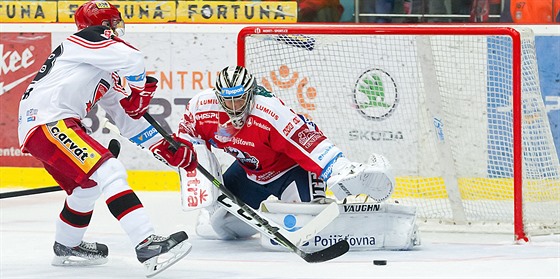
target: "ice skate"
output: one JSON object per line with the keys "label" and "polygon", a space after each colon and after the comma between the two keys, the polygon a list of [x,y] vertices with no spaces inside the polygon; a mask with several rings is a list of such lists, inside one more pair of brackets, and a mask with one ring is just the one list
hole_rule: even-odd
{"label": "ice skate", "polygon": [[82,241],[77,247],[67,247],[55,241],[53,248],[55,255],[51,265],[58,266],[78,266],[99,265],[107,263],[108,249],[106,245],[99,243],[91,243]]}
{"label": "ice skate", "polygon": [[186,241],[188,237],[186,233],[181,231],[167,237],[152,235],[147,238],[136,246],[137,259],[142,263],[143,263],[146,269],[146,277],[150,278],[163,271],[184,257],[190,252],[192,245]]}

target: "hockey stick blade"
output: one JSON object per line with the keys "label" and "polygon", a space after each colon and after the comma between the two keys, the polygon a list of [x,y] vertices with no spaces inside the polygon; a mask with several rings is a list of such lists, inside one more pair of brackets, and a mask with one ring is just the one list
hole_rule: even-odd
{"label": "hockey stick blade", "polygon": [[112,153],[115,158],[118,158],[119,154],[120,154],[121,146],[119,141],[115,139],[111,139],[108,146],[108,150]]}
{"label": "hockey stick blade", "polygon": [[336,258],[343,255],[349,251],[350,247],[349,243],[345,240],[341,240],[333,245],[326,248],[322,250],[310,253],[298,253],[304,260],[310,263],[318,263],[328,261]]}
{"label": "hockey stick blade", "polygon": [[[213,185],[222,191],[223,195],[229,199],[243,211],[247,214],[240,219],[259,231],[263,233],[283,246],[291,250],[306,261],[311,263],[328,261],[338,257],[349,251],[349,244],[346,240],[342,240],[331,246],[317,252],[307,253],[303,251],[282,234],[279,232],[280,228],[273,226],[250,207],[240,200],[209,172],[201,165],[197,165],[197,170],[201,172],[205,177],[211,181]],[[142,116],[170,143],[172,149],[176,150],[180,147],[180,143],[174,140],[160,125],[150,114],[146,113]]]}

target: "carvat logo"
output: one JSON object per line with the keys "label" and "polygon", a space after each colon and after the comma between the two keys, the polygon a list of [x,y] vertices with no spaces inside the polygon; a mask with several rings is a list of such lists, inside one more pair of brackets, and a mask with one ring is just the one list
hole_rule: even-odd
{"label": "carvat logo", "polygon": [[91,158],[93,159],[96,156],[86,147],[82,147],[77,144],[69,135],[62,131],[58,126],[54,125],[47,125],[49,133],[56,139],[77,159],[83,164],[85,163],[86,159]]}
{"label": "carvat logo", "polygon": [[363,73],[356,82],[353,96],[353,100],[356,110],[364,117],[370,120],[383,120],[387,118],[393,113],[397,106],[399,99],[397,86],[394,79],[386,72],[380,69],[372,69]]}

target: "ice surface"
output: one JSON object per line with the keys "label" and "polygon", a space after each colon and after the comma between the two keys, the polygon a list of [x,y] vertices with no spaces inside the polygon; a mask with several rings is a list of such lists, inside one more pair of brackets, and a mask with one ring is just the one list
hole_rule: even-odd
{"label": "ice surface", "polygon": [[[514,244],[512,235],[447,233],[422,234],[422,245],[411,251],[382,251],[350,252],[337,259],[324,263],[313,264],[307,263],[293,253],[268,251],[261,247],[258,239],[231,241],[203,240],[195,235],[194,228],[198,212],[182,212],[178,192],[137,192],[148,211],[158,234],[166,235],[182,229],[189,234],[193,249],[187,257],[154,278],[341,278],[560,278],[560,238],[556,236],[534,237],[530,243],[520,245]],[[65,193],[55,192],[0,200],[0,278],[145,278],[142,266],[135,258],[133,246],[110,213],[102,200],[98,201],[85,240],[102,242],[109,246],[109,261],[106,265],[91,267],[57,267],[51,266],[55,219],[62,209]],[[385,266],[372,265],[373,259],[385,259],[389,263]]]}

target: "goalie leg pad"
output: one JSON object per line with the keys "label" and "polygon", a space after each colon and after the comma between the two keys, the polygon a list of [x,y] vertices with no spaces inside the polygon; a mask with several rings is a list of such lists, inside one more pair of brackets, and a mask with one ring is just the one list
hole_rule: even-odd
{"label": "goalie leg pad", "polygon": [[[187,211],[212,206],[215,202],[220,193],[217,187],[201,173],[196,169],[192,171],[188,172],[181,168],[178,168],[181,184],[181,203],[183,211]],[[193,146],[197,156],[197,161],[217,179],[221,182],[223,182],[221,169],[219,162],[214,154],[204,145],[198,144],[194,144]]]}
{"label": "goalie leg pad", "polygon": [[237,217],[228,212],[225,208],[219,207],[210,218],[210,223],[212,227],[215,232],[218,239],[227,240],[239,239],[243,239],[250,238],[258,232],[256,230],[241,220]]}
{"label": "goalie leg pad", "polygon": [[[416,223],[416,207],[396,204],[378,203],[353,203],[349,204],[338,204],[340,213],[331,223],[310,237],[308,242],[300,246],[307,251],[317,251],[329,246],[343,238],[349,242],[351,251],[370,250],[408,250],[421,244]],[[285,230],[297,232],[300,228],[304,227],[328,205],[322,204],[296,203],[285,203],[278,201],[265,201],[262,205],[267,211],[261,211],[263,216],[278,224],[282,224]],[[266,237],[261,236],[261,245],[265,248],[272,250],[286,250]]]}
{"label": "goalie leg pad", "polygon": [[249,238],[258,232],[255,229],[227,211],[224,207],[216,205],[213,207],[201,210],[198,219],[196,230],[197,235],[205,239],[220,240],[229,240]]}

